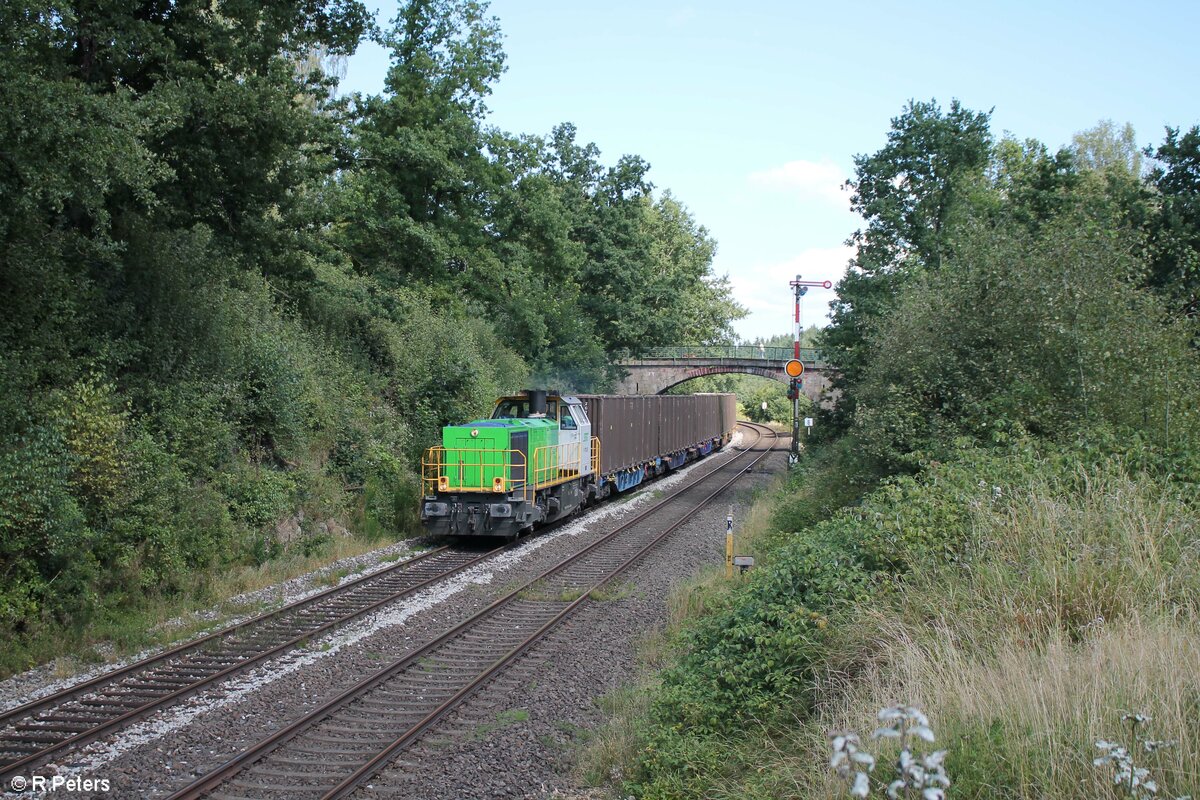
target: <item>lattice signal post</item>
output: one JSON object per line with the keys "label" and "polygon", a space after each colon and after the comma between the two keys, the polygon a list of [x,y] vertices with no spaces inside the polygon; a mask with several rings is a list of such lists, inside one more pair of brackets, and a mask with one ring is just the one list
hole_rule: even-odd
{"label": "lattice signal post", "polygon": [[801,316],[801,299],[811,286],[828,289],[832,288],[832,282],[828,280],[822,281],[804,281],[798,274],[795,279],[788,284],[793,288],[795,300],[794,317],[794,358],[785,364],[785,372],[789,376],[788,397],[792,401],[793,409],[792,441],[789,456],[789,465],[795,465],[799,459],[799,433],[800,427],[799,404],[802,386],[803,364],[800,360],[800,353],[802,329]]}

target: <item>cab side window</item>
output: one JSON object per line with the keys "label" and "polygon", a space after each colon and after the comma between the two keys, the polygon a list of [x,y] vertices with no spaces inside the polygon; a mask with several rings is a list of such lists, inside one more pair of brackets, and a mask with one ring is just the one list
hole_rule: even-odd
{"label": "cab side window", "polygon": [[577,425],[569,410],[564,406],[561,411],[560,420],[560,430],[577,430]]}

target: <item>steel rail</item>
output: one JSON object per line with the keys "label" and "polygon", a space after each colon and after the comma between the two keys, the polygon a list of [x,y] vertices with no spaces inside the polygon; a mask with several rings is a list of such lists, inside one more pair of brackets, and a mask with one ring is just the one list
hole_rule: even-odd
{"label": "steel rail", "polygon": [[[753,453],[761,453],[750,462],[752,467],[771,453],[779,436],[774,431],[751,423],[740,423],[759,432],[755,447],[769,434],[772,439],[771,445],[761,452],[750,447],[742,454],[699,477],[681,490],[644,510],[588,546],[565,558],[427,644],[374,673],[302,717],[262,740],[194,782],[170,795],[169,800],[195,800],[246,770],[290,741],[315,728],[355,700],[361,699],[411,667],[429,659],[437,650],[511,606],[521,595],[547,578],[583,561],[585,557],[607,544],[617,543],[622,532],[688,494],[715,474],[729,469]],[[322,800],[342,797],[375,773],[379,767],[473,693],[498,672],[517,658],[587,600],[592,592],[606,584],[651,550],[740,478],[744,471],[739,465],[737,472],[671,524],[581,592],[523,639],[399,735],[331,789],[321,795]],[[314,786],[278,788],[288,794],[314,791]],[[320,778],[306,772],[301,777]]]}
{"label": "steel rail", "polygon": [[[692,509],[630,556],[533,633],[522,643],[499,660],[401,737],[329,792],[322,796],[320,800],[335,800],[344,797],[373,776],[393,756],[472,694],[483,684],[513,662],[591,598],[591,594],[619,575],[643,557],[741,477],[740,471],[700,501]],[[771,446],[751,462],[751,467],[769,455],[774,445],[774,440]],[[772,432],[772,439],[778,439],[777,435]]]}
{"label": "steel rail", "polygon": [[[169,668],[172,660],[192,655],[219,641],[229,642],[239,635],[267,629],[269,623],[315,608],[325,601],[348,595],[373,583],[386,581],[438,557],[456,552],[444,546],[325,590],[262,615],[248,619],[70,687],[0,714],[0,752],[37,747],[32,753],[6,761],[0,754],[0,784],[29,765],[69,747],[78,746],[119,728],[293,647],[333,628],[340,626],[468,568],[513,546],[507,543],[461,563],[455,562],[447,569],[417,583],[386,594],[257,651],[252,650],[211,674],[191,677],[166,693],[153,697],[146,702],[57,741],[22,740],[19,724],[39,721],[36,715],[49,709],[60,709],[70,702],[112,689],[113,705],[121,707],[120,699],[135,696],[119,683],[155,668]],[[55,729],[52,724],[26,726],[35,737],[46,740]],[[78,716],[84,711],[67,711]],[[91,711],[97,717],[103,712]]]}

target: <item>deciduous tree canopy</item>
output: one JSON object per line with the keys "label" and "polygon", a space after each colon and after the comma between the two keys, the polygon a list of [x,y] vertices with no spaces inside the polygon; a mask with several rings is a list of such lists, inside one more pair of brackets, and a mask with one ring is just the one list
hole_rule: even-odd
{"label": "deciduous tree canopy", "polygon": [[[4,3],[0,14],[0,287],[6,302],[0,321],[0,638],[12,638],[14,659],[35,632],[157,595],[199,590],[207,569],[267,559],[285,546],[320,549],[329,519],[368,533],[403,530],[415,508],[414,461],[440,425],[482,412],[499,391],[517,388],[532,374],[566,388],[603,388],[621,351],[722,336],[740,311],[710,267],[715,244],[676,199],[652,193],[648,163],[630,154],[607,166],[567,123],[541,137],[506,133],[487,127],[485,99],[505,68],[498,22],[471,0],[409,0],[381,31],[358,0],[198,3],[101,1],[44,5]],[[336,99],[329,66],[353,50],[371,35],[393,52],[384,94]],[[281,542],[274,523],[304,511],[299,542]]]}
{"label": "deciduous tree canopy", "polygon": [[886,146],[871,156],[857,156],[854,203],[866,224],[852,239],[858,252],[839,288],[833,322],[820,341],[828,358],[842,368],[842,399],[832,419],[834,430],[852,433],[881,470],[911,469],[960,436],[989,443],[1029,434],[1056,439],[1108,426],[1173,447],[1169,426],[1192,431],[1197,354],[1193,346],[1196,275],[1197,128],[1182,136],[1172,128],[1145,175],[1132,128],[1106,121],[1075,136],[1072,146],[1052,154],[1038,141],[1005,138],[993,145],[985,116],[953,104],[946,114],[933,103],[910,103],[893,123]]}

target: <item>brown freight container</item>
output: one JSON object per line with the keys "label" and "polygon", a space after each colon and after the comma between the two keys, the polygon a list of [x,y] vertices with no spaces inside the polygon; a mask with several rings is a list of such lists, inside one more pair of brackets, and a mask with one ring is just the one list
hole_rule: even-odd
{"label": "brown freight container", "polygon": [[686,445],[686,431],[689,400],[686,396],[660,396],[658,403],[660,411],[659,416],[659,424],[656,440],[656,454],[665,454],[675,452]]}
{"label": "brown freight container", "polygon": [[730,394],[712,394],[707,396],[714,397],[718,405],[718,425],[723,437],[727,442],[736,426],[736,395]]}
{"label": "brown freight container", "polygon": [[639,465],[656,457],[671,454],[711,439],[726,439],[735,424],[735,396],[731,394],[703,394],[699,395],[580,395],[592,425],[592,434],[601,440],[600,470],[606,473]]}

